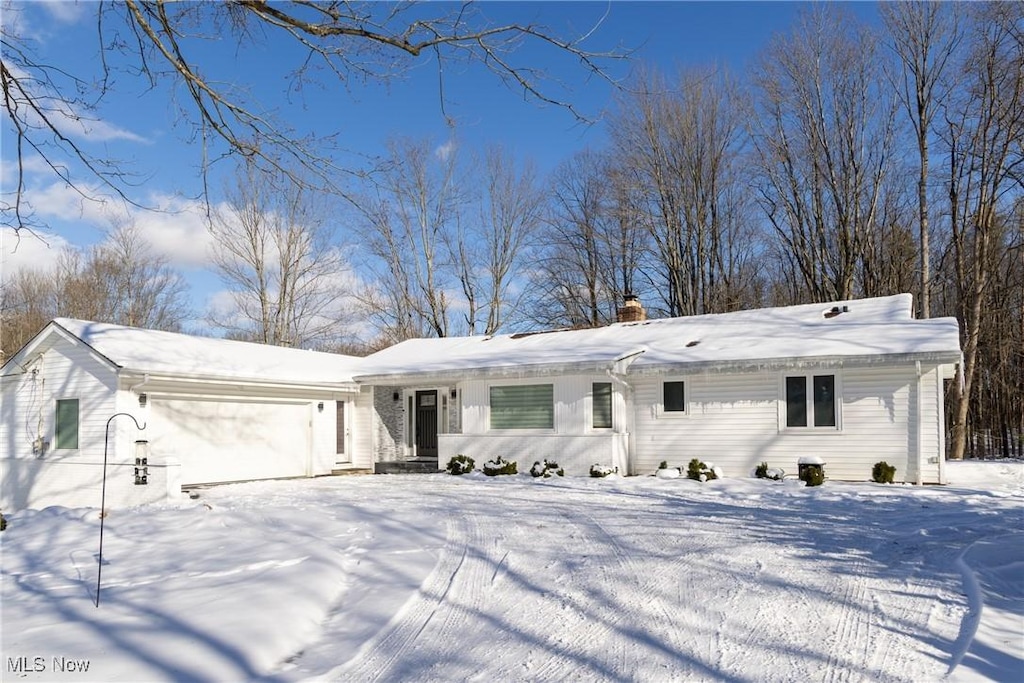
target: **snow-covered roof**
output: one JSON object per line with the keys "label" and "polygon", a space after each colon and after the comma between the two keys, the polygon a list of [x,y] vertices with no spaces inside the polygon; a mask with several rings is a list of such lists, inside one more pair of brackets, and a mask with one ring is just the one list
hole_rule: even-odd
{"label": "snow-covered roof", "polygon": [[359,358],[344,355],[144,329],[58,317],[36,339],[45,338],[47,330],[57,327],[77,338],[118,368],[133,373],[178,377],[308,385],[331,385],[351,383]]}
{"label": "snow-covered roof", "polygon": [[423,377],[455,377],[468,374],[507,375],[614,369],[635,373],[740,367],[766,367],[832,360],[879,362],[899,357],[955,363],[960,357],[958,322],[953,318],[914,320],[910,294],[887,297],[803,305],[615,324],[598,328],[521,334],[408,340],[363,359],[356,381],[393,381]]}

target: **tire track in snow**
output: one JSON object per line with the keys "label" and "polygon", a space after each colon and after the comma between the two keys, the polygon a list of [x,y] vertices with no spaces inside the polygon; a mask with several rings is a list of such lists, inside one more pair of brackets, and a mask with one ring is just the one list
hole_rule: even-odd
{"label": "tire track in snow", "polygon": [[[566,598],[574,610],[588,617],[568,631],[568,637],[559,641],[539,665],[530,668],[529,677],[534,680],[554,680],[566,675],[566,663],[578,657],[582,652],[610,655],[601,651],[610,634],[628,620],[636,619],[637,623],[628,625],[644,635],[650,642],[637,647],[623,647],[602,665],[614,669],[614,677],[620,680],[635,678],[643,671],[650,671],[658,665],[654,660],[674,659],[681,651],[676,620],[657,591],[690,574],[684,570],[685,555],[672,562],[656,563],[654,569],[637,561],[622,545],[616,536],[590,514],[579,508],[560,507],[555,510],[562,519],[560,523],[576,531],[571,536],[583,540],[584,547],[606,547],[611,548],[614,566],[601,568],[601,583],[608,586],[615,585],[615,595],[628,595],[632,610],[621,609],[624,600],[595,616],[594,605],[571,593]],[[586,678],[609,673],[599,669],[587,673]],[[654,623],[647,620],[650,616],[644,608],[654,608]],[[665,677],[666,669],[660,669],[660,676]],[[660,644],[662,639],[670,642],[667,646]]]}
{"label": "tire track in snow", "polygon": [[[417,593],[412,596],[378,635],[360,647],[359,652],[352,660],[331,672],[330,677],[340,680],[375,680],[410,677],[410,672],[402,673],[401,661],[423,641],[433,646],[450,644],[445,638],[464,626],[471,611],[479,605],[483,587],[489,579],[486,562],[472,555],[473,549],[485,547],[479,529],[464,516],[449,512],[446,521],[446,540],[437,563]],[[459,603],[468,586],[469,605]]]}

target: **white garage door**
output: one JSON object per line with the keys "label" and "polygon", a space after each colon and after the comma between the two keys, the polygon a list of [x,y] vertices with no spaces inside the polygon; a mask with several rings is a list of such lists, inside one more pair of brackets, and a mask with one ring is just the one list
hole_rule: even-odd
{"label": "white garage door", "polygon": [[270,478],[304,476],[308,473],[310,453],[310,406],[306,404],[165,399],[153,398],[151,402],[149,435],[151,452],[154,458],[175,457],[181,464],[182,481],[183,485]]}

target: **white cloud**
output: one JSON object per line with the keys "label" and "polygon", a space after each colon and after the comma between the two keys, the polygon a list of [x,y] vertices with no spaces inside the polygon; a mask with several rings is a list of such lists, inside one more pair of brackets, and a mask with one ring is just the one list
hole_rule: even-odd
{"label": "white cloud", "polygon": [[166,257],[172,266],[189,269],[208,268],[211,263],[212,237],[207,227],[205,215],[205,206],[202,202],[164,195],[150,197],[150,202],[159,211],[149,211],[131,207],[124,218],[134,223],[156,254]]}
{"label": "white cloud", "polygon": [[[29,127],[45,132],[52,126],[69,138],[83,141],[102,142],[125,140],[134,142],[147,143],[147,139],[131,131],[99,119],[88,111],[55,95],[51,87],[33,88],[40,82],[46,83],[45,79],[40,79],[38,73],[34,75],[27,72],[14,63],[5,63],[13,78],[17,79],[28,92],[29,97],[34,100],[36,105],[46,111],[47,121],[44,121],[34,109],[23,102],[18,108],[23,112],[22,116]],[[21,97],[14,94],[16,105]]]}
{"label": "white cloud", "polygon": [[5,281],[16,273],[23,270],[33,270],[52,271],[56,264],[58,256],[69,243],[61,236],[45,233],[31,234],[24,230],[18,234],[8,229],[0,229],[0,280]]}
{"label": "white cloud", "polygon": [[38,4],[42,9],[54,19],[61,23],[68,24],[77,22],[86,12],[85,3],[81,2],[71,2],[67,0],[46,0]]}
{"label": "white cloud", "polygon": [[457,146],[454,140],[450,140],[436,147],[434,153],[436,157],[442,161],[447,161],[456,150]]}
{"label": "white cloud", "polygon": [[51,226],[67,236],[73,231],[89,231],[93,239],[75,239],[76,242],[99,241],[102,234],[121,224],[134,224],[156,255],[165,257],[173,267],[184,269],[207,268],[210,264],[210,247],[212,239],[206,225],[204,202],[156,192],[143,200],[147,208],[130,205],[120,198],[106,194],[100,188],[85,188],[87,197],[63,183],[53,183],[42,187],[26,189],[24,198],[36,221]]}

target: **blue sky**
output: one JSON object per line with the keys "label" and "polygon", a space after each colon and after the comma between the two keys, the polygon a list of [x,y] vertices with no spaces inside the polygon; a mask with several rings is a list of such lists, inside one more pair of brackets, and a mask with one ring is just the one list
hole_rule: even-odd
{"label": "blue sky", "polygon": [[[554,96],[570,100],[597,122],[583,126],[561,108],[526,101],[479,65],[449,69],[445,78],[446,111],[457,122],[454,130],[446,125],[440,102],[435,65],[427,58],[389,85],[352,83],[349,89],[308,87],[290,94],[288,69],[295,55],[270,42],[239,52],[229,40],[204,45],[200,62],[208,77],[252,85],[264,105],[302,130],[323,134],[338,133],[341,146],[370,157],[383,153],[388,137],[403,136],[445,144],[454,134],[460,147],[475,149],[498,142],[545,173],[583,147],[602,147],[607,132],[600,116],[613,104],[614,88],[575,65],[527,43],[515,56],[516,62],[546,69],[566,90],[553,86]],[[3,228],[2,265],[4,275],[27,264],[47,264],[64,243],[87,245],[100,241],[109,224],[106,214],[128,211],[159,253],[166,255],[190,279],[197,318],[218,290],[217,280],[207,269],[205,229],[190,199],[202,189],[197,170],[201,149],[190,141],[172,102],[181,95],[120,72],[82,137],[88,147],[99,154],[130,161],[140,184],[132,193],[144,202],[181,210],[176,214],[142,212],[117,206],[116,201],[103,206],[80,201],[46,174],[31,174],[31,197],[43,228],[41,240],[22,240],[16,254],[10,229]],[[598,52],[621,47],[633,50],[631,60],[606,64],[610,74],[620,79],[642,64],[670,73],[680,67],[718,64],[742,77],[774,33],[787,32],[806,3],[694,2],[506,2],[483,4],[482,11],[496,23],[537,21],[566,36],[584,32],[601,22],[584,46]],[[30,38],[38,56],[66,65],[74,74],[90,78],[98,72],[95,3],[13,3],[3,0],[3,23]],[[4,193],[10,190],[12,152],[9,126],[5,117],[2,152]],[[876,19],[875,3],[850,3],[846,8],[860,18]],[[219,190],[215,181],[211,187],[216,202]]]}

